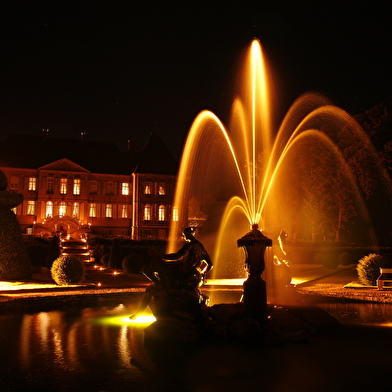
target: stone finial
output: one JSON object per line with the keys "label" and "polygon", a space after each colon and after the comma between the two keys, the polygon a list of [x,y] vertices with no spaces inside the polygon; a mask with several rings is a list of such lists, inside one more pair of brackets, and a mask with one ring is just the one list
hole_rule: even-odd
{"label": "stone finial", "polygon": [[267,247],[273,246],[272,245],[272,240],[263,235],[259,229],[258,231],[258,224],[252,224],[252,230],[239,239],[237,242],[238,247],[242,247],[251,246],[257,244],[263,245]]}

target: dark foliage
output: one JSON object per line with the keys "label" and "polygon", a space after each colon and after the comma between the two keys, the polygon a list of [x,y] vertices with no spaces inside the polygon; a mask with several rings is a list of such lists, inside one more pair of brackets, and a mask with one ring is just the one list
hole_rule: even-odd
{"label": "dark foliage", "polygon": [[115,238],[112,243],[109,260],[108,265],[109,268],[114,269],[120,269],[121,267],[122,260],[121,253],[121,248],[119,239]]}
{"label": "dark foliage", "polygon": [[30,241],[26,242],[28,255],[30,260],[31,260],[32,266],[41,267],[46,267],[46,260],[49,250],[50,245],[48,241],[40,239],[42,241],[38,241],[36,242]]}
{"label": "dark foliage", "polygon": [[[7,208],[0,208],[0,280],[9,280],[26,279],[30,278],[32,273],[31,264],[27,250],[26,244],[24,243],[19,224],[13,212]],[[0,192],[1,193],[9,193],[7,192]]]}
{"label": "dark foliage", "polygon": [[110,254],[109,253],[105,253],[101,258],[100,261],[102,265],[102,266],[107,267],[108,267],[110,256]]}
{"label": "dark foliage", "polygon": [[60,255],[60,241],[58,237],[54,236],[50,242],[48,254],[47,254],[45,263],[48,269],[51,269],[53,263]]}
{"label": "dark foliage", "polygon": [[144,265],[142,256],[139,254],[133,253],[124,257],[123,261],[122,262],[122,266],[123,270],[127,273],[140,273],[142,268]]}

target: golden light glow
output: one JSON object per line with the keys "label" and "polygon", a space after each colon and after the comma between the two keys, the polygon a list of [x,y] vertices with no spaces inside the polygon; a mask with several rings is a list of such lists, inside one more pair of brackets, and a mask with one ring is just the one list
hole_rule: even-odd
{"label": "golden light glow", "polygon": [[291,284],[293,284],[295,286],[300,284],[305,283],[309,280],[305,279],[300,279],[292,278],[291,280]]}
{"label": "golden light glow", "polygon": [[[57,288],[60,287],[56,284],[31,283],[27,283],[24,281],[0,281],[0,291],[14,291],[25,289],[49,288]],[[69,286],[69,287],[73,287],[76,285],[71,285],[73,286]]]}
{"label": "golden light glow", "polygon": [[205,282],[204,286],[241,286],[241,288],[243,284],[246,279],[244,278],[240,278],[242,279],[209,279]]}
{"label": "golden light glow", "polygon": [[129,325],[139,327],[145,327],[156,321],[156,318],[152,315],[141,315],[136,318],[137,319],[132,320],[127,316],[121,315],[123,316],[117,316],[98,318],[94,320],[95,323],[100,324],[119,326],[120,325]]}
{"label": "golden light glow", "polygon": [[380,323],[375,325],[382,327],[386,327],[391,328],[392,326],[392,322],[387,322],[383,323]]}

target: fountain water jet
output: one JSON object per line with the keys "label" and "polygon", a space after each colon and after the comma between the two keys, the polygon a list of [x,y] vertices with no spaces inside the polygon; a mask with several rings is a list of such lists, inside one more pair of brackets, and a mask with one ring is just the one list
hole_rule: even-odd
{"label": "fountain water jet", "polygon": [[[350,115],[333,105],[323,95],[312,93],[304,94],[290,108],[273,140],[273,130],[271,125],[268,69],[259,40],[254,40],[251,44],[243,77],[242,90],[233,103],[229,132],[218,117],[210,111],[202,111],[195,119],[190,129],[182,155],[174,204],[179,210],[179,219],[172,224],[169,252],[174,250],[182,228],[189,225],[188,201],[194,198],[199,201],[202,213],[208,216],[199,234],[203,242],[213,255],[215,273],[220,277],[228,277],[240,273],[241,265],[237,259],[236,241],[252,224],[257,224],[273,238],[282,228],[303,237],[309,233],[314,236],[315,221],[319,226],[326,217],[325,202],[321,190],[314,190],[317,181],[310,181],[321,173],[322,180],[329,184],[341,185],[337,202],[331,206],[331,212],[337,216],[336,233],[335,238],[339,238],[342,222],[350,217],[342,215],[343,207],[353,216],[358,213],[366,229],[367,240],[374,245],[376,239],[364,199],[353,174],[351,168],[356,162],[347,146],[363,151],[374,178],[378,177],[390,194],[390,186],[374,150],[365,133]],[[350,210],[349,204],[356,207]]]}

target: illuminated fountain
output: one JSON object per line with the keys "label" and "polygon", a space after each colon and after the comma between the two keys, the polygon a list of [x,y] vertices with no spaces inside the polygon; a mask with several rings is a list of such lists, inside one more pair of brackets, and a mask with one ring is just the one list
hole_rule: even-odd
{"label": "illuminated fountain", "polygon": [[[181,229],[189,225],[201,226],[198,236],[213,256],[215,277],[224,278],[244,277],[243,264],[238,261],[237,240],[253,225],[258,225],[269,238],[276,238],[282,229],[291,234],[292,238],[312,240],[319,236],[339,241],[348,221],[361,222],[356,226],[361,228],[360,241],[374,244],[377,240],[363,197],[370,188],[375,189],[377,180],[381,182],[386,190],[390,190],[384,171],[371,144],[363,131],[353,118],[343,110],[331,104],[327,98],[315,93],[308,93],[298,98],[289,110],[279,128],[273,126],[269,71],[259,40],[254,40],[251,45],[241,75],[240,90],[232,105],[230,124],[227,129],[218,117],[210,111],[202,111],[195,119],[190,129],[182,154],[174,205],[178,210],[179,219],[172,224],[169,252],[177,248]],[[271,253],[266,260],[267,287],[274,280]],[[362,173],[354,175],[351,169],[359,164],[371,171],[371,176]]]}

